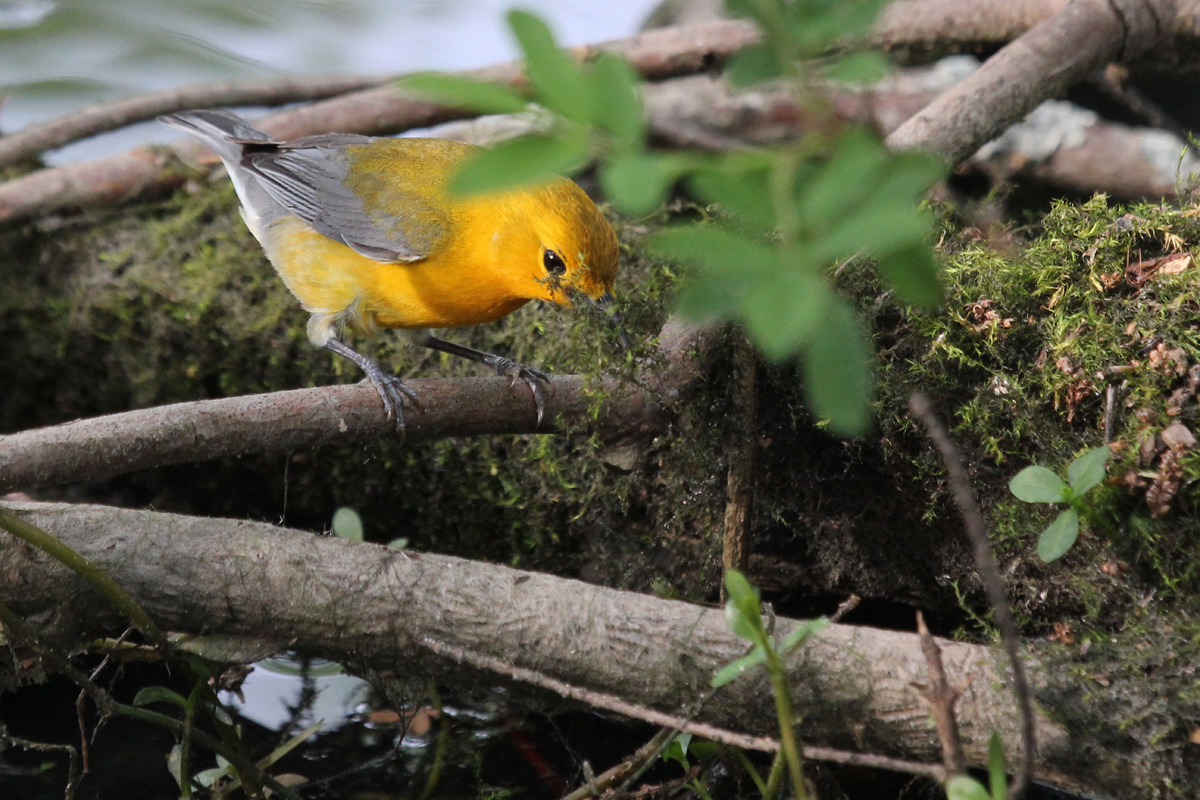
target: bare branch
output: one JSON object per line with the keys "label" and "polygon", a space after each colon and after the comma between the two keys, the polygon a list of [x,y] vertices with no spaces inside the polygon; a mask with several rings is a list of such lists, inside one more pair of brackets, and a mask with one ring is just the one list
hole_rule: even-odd
{"label": "bare branch", "polygon": [[888,5],[878,19],[869,40],[872,45],[893,51],[907,51],[917,56],[932,57],[961,52],[976,52],[982,48],[1003,46],[1065,7],[1069,0],[973,0],[969,4],[956,0],[897,0]]}
{"label": "bare branch", "polygon": [[966,773],[966,764],[954,709],[960,693],[949,686],[940,650],[925,623],[923,615],[918,610],[917,615],[918,632],[929,675],[929,684],[920,687],[921,694],[930,703],[942,748],[944,762],[948,774],[955,775]]}
{"label": "bare branch", "polygon": [[[745,572],[750,554],[750,524],[753,511],[755,471],[757,450],[756,389],[757,353],[743,331],[737,330],[735,334],[733,360],[733,417],[726,451],[729,463],[727,474],[727,492],[723,531],[723,568]],[[726,589],[723,582],[721,588],[722,601],[726,600]]]}

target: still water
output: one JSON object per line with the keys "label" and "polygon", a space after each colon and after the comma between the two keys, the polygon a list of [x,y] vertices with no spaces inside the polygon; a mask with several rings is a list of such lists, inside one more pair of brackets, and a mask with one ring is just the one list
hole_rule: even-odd
{"label": "still water", "polygon": [[[561,45],[576,45],[624,37],[634,32],[659,0],[296,0],[112,0],[98,3],[85,0],[0,0],[0,90],[7,93],[0,107],[0,131],[9,132],[98,101],[198,82],[306,74],[339,73],[393,74],[417,70],[460,70],[512,59],[517,51],[503,18],[514,5],[537,12],[550,22]],[[168,141],[175,134],[156,125],[148,124],[59,150],[49,160],[59,164],[124,150],[147,141]]]}

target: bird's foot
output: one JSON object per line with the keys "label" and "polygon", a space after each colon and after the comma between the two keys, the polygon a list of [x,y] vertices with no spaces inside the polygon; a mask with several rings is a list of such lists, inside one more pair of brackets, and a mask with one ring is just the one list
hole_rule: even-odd
{"label": "bird's foot", "polygon": [[414,407],[420,409],[421,405],[417,394],[396,376],[386,372],[374,362],[368,360],[363,366],[367,378],[375,388],[383,403],[387,419],[395,421],[395,428],[398,433],[403,433],[405,429],[403,412],[404,398],[408,399]]}
{"label": "bird's foot", "polygon": [[513,386],[519,380],[524,381],[529,387],[535,401],[537,424],[539,427],[544,417],[545,401],[542,386],[550,386],[550,376],[542,371],[521,364],[511,359],[500,356],[491,356],[487,364],[493,368],[497,375],[509,377]]}
{"label": "bird's foot", "polygon": [[328,349],[350,360],[363,370],[381,398],[388,421],[395,420],[395,430],[403,435],[405,428],[403,413],[404,397],[420,410],[421,406],[418,395],[397,377],[384,371],[376,362],[362,355],[335,339],[330,339],[323,345]]}

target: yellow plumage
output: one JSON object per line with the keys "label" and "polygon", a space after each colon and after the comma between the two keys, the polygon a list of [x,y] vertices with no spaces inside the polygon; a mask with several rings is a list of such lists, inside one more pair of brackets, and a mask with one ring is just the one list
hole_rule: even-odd
{"label": "yellow plumage", "polygon": [[[538,298],[569,306],[575,296],[608,301],[617,270],[618,248],[614,232],[594,204],[575,183],[561,178],[542,186],[467,198],[452,198],[445,189],[448,178],[477,147],[438,139],[382,139],[344,135],[310,137],[292,142],[275,142],[226,111],[197,111],[161,118],[165,123],[185,130],[206,142],[222,158],[237,188],[246,222],[289,289],[312,315],[308,330],[311,341],[355,360],[375,384],[389,413],[403,426],[398,392],[413,397],[410,389],[335,339],[342,323],[363,334],[379,327],[417,329],[466,326],[493,321]],[[546,376],[505,359],[451,344],[422,332],[417,342],[479,361],[531,384],[541,417],[542,400],[537,384]]]}

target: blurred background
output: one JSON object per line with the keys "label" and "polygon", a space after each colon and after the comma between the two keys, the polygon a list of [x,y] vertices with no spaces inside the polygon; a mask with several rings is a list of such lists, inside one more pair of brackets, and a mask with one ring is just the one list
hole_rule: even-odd
{"label": "blurred background", "polygon": [[[504,21],[505,12],[514,5],[537,12],[549,21],[561,45],[577,45],[624,37],[634,33],[660,0],[303,0],[105,0],[0,0],[0,132],[8,133],[102,100],[200,82],[306,74],[345,73],[393,74],[417,70],[461,70],[516,58],[517,50]],[[178,135],[152,122],[55,151],[46,160],[59,164],[121,151],[147,141],[167,141]]]}

